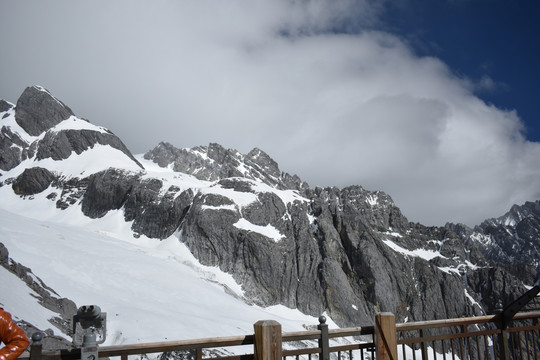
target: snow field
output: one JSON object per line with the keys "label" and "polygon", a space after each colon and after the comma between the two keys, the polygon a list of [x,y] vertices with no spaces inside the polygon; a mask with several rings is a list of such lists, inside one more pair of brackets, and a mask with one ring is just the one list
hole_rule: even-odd
{"label": "snow field", "polygon": [[[74,300],[78,306],[92,304],[99,305],[107,315],[107,345],[239,335],[253,333],[253,324],[258,320],[273,319],[281,323],[284,331],[300,331],[305,329],[304,325],[317,325],[317,318],[305,315],[296,310],[280,306],[265,308],[246,304],[241,298],[243,293],[240,285],[235,283],[231,275],[223,273],[219,269],[200,265],[176,236],[160,241],[142,237],[138,239],[116,233],[111,227],[109,231],[100,230],[107,221],[91,226],[75,226],[31,219],[0,209],[0,235],[12,259],[27,266],[49,286],[61,296]],[[31,301],[30,289],[17,285],[17,290],[3,295],[0,302],[17,318],[24,318],[43,328],[52,328],[48,321],[52,314]],[[113,225],[119,218],[118,214],[110,214],[108,221]]]}

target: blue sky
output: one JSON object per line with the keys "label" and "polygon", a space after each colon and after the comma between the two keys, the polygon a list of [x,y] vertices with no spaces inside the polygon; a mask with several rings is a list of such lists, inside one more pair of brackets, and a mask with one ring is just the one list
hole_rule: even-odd
{"label": "blue sky", "polygon": [[529,140],[540,141],[540,122],[537,104],[540,88],[540,2],[532,0],[407,0],[387,3],[383,17],[384,27],[389,31],[400,35],[407,39],[419,55],[440,57],[457,75],[470,78],[475,81],[487,80],[484,87],[480,86],[475,93],[485,101],[506,109],[515,109],[526,126],[526,135]]}
{"label": "blue sky", "polygon": [[256,146],[271,155],[285,172],[298,175],[312,186],[358,186],[387,192],[410,220],[440,226],[449,221],[476,225],[485,219],[503,215],[512,205],[540,199],[540,140],[536,110],[539,82],[538,6],[535,1],[473,0],[307,0],[241,0],[145,1],[141,0],[49,1],[0,1],[0,33],[6,34],[0,55],[0,97],[15,103],[26,86],[41,85],[71,107],[77,115],[109,129],[119,136],[133,153],[144,153],[164,140],[180,148],[218,143],[246,154]]}

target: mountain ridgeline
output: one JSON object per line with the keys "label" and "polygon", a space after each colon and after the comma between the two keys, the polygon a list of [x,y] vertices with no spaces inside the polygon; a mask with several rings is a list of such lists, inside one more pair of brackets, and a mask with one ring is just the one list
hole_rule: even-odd
{"label": "mountain ridgeline", "polygon": [[[98,219],[115,210],[121,210],[134,235],[160,239],[177,236],[203,265],[215,266],[232,275],[244,289],[244,301],[261,305],[281,304],[317,316],[325,312],[342,327],[370,323],[376,311],[393,312],[399,322],[467,316],[494,313],[498,306],[508,304],[534,283],[539,262],[540,201],[514,207],[500,218],[487,220],[473,229],[461,224],[448,224],[443,227],[430,227],[408,221],[388,195],[379,191],[368,191],[360,186],[313,188],[296,176],[282,172],[276,162],[262,150],[254,149],[245,155],[217,144],[181,150],[168,143],[161,143],[143,156],[146,162],[133,156],[119,138],[107,130],[76,117],[68,107],[41,87],[28,87],[14,105],[0,99],[0,187],[7,188],[25,201],[47,201],[59,211],[78,206],[87,218]],[[99,151],[113,155],[101,158],[102,168],[74,170],[66,164]],[[163,170],[158,173],[144,167],[149,163]]]}

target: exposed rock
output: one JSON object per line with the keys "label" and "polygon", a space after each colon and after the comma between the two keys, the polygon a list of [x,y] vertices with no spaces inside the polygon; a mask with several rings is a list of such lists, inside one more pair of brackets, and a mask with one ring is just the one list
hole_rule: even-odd
{"label": "exposed rock", "polygon": [[262,174],[275,178],[279,178],[281,174],[278,164],[267,154],[263,151],[257,148],[256,148],[247,153],[246,160],[250,162],[259,166],[257,170]]}
{"label": "exposed rock", "polygon": [[5,112],[6,112],[12,108],[13,108],[14,105],[2,99],[0,99],[0,113]]}
{"label": "exposed rock", "polygon": [[40,160],[50,158],[56,161],[66,159],[73,154],[80,154],[98,145],[107,145],[121,151],[142,169],[142,165],[136,160],[120,139],[110,132],[103,129],[101,131],[78,128],[79,124],[75,124],[75,129],[53,130],[55,126],[69,119],[74,122],[82,122],[87,121],[75,117],[72,111],[64,104],[54,97],[46,90],[40,87],[28,87],[19,98],[14,111],[9,103],[3,102],[2,109],[13,110],[16,121],[26,133],[33,136],[44,135],[28,143],[17,132],[8,126],[2,126],[0,130],[0,170],[10,170],[26,159],[33,158]]}
{"label": "exposed rock", "polygon": [[[448,273],[439,269],[438,258],[432,261],[404,256],[383,243],[390,237],[406,249],[428,248],[437,241],[437,248],[456,256],[452,259],[444,258],[445,266],[457,266],[459,260],[465,261],[468,253],[455,233],[443,228],[428,228],[409,224],[387,195],[364,190],[360,187],[351,187],[341,190],[336,188],[316,189],[310,203],[299,201],[286,205],[272,193],[258,194],[256,202],[240,211],[220,206],[228,203],[226,198],[200,194],[196,196],[182,226],[182,239],[204,265],[219,266],[222,270],[232,273],[236,280],[243,285],[249,298],[262,305],[283,304],[316,316],[326,310],[339,325],[350,325],[370,321],[377,310],[394,312],[401,320],[406,318],[420,320],[448,317],[458,317],[471,312],[471,306],[465,296],[463,278],[459,272]],[[285,237],[278,241],[256,232],[246,232],[234,226],[242,218],[258,226],[272,225]],[[250,192],[249,182],[236,179],[218,182],[224,187],[240,192]],[[312,224],[308,216],[315,217]]]}
{"label": "exposed rock", "polygon": [[109,169],[104,171],[94,174],[89,177],[89,183],[81,204],[83,213],[90,218],[99,218],[104,216],[108,211],[120,209],[128,199],[128,196],[138,180],[137,176],[125,172],[117,169]]}
{"label": "exposed rock", "polygon": [[18,195],[26,196],[27,195],[33,195],[41,192],[48,188],[56,176],[48,170],[44,168],[38,167],[34,167],[25,169],[22,174],[18,176],[12,184],[13,191]]}
{"label": "exposed rock", "polygon": [[494,267],[481,268],[467,275],[468,282],[470,286],[476,293],[478,298],[482,299],[486,313],[493,314],[501,307],[511,303],[524,293],[523,286],[518,282],[516,282],[513,276],[502,268]]}
{"label": "exposed rock", "polygon": [[19,98],[16,105],[16,114],[15,118],[17,123],[29,134],[33,136],[37,136],[56,125],[74,115],[71,109],[54,97],[46,90],[35,86],[34,86],[26,88]]}
{"label": "exposed rock", "polygon": [[97,145],[108,145],[123,152],[142,169],[142,165],[137,161],[125,146],[121,140],[112,133],[106,133],[90,130],[65,130],[57,132],[47,132],[41,141],[39,141],[36,155],[36,159],[39,160],[50,158],[54,160],[61,160],[66,159],[74,153],[80,154]]}
{"label": "exposed rock", "polygon": [[66,180],[64,179],[59,179],[52,184],[57,190],[60,194],[53,190],[47,197],[49,199],[55,202],[57,208],[64,210],[80,201],[85,194],[88,187],[89,182],[89,178],[80,179],[78,178],[71,178]]}
{"label": "exposed rock", "polygon": [[13,168],[26,158],[26,153],[25,149],[28,148],[28,144],[23,140],[22,140],[18,134],[12,132],[9,127],[2,127],[0,130],[0,169],[7,171]]}
{"label": "exposed rock", "polygon": [[[496,219],[487,219],[464,237],[467,245],[476,247],[488,260],[508,266],[508,270],[528,284],[533,284],[536,276],[529,275],[523,279],[524,274],[532,274],[534,268],[540,267],[540,201],[528,202],[520,206],[514,205],[508,213]],[[524,267],[530,268],[524,272]]]}
{"label": "exposed rock", "polygon": [[132,230],[137,233],[153,238],[165,239],[174,233],[178,228],[191,204],[193,193],[190,189],[182,192],[176,187],[169,187],[164,194],[161,194],[163,184],[157,179],[150,180],[143,180],[135,185],[128,199],[125,204],[124,211],[125,220],[129,221],[133,220]]}
{"label": "exposed rock", "polygon": [[9,253],[7,249],[4,245],[5,244],[0,243],[0,266],[3,266],[4,268],[8,268],[9,264]]}
{"label": "exposed rock", "polygon": [[192,175],[201,180],[212,181],[234,177],[240,177],[259,181],[280,189],[304,189],[309,186],[296,175],[292,176],[279,170],[278,164],[267,154],[256,147],[245,156],[233,149],[227,149],[217,143],[211,143],[208,147],[200,146],[190,149],[179,149],[168,143],[162,142],[155,148],[144,155],[145,159],[153,161],[162,167],[171,167],[175,171]]}

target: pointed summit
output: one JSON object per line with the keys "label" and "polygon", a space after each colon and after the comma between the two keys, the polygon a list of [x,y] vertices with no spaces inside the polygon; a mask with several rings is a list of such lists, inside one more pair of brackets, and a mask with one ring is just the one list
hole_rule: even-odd
{"label": "pointed summit", "polygon": [[74,115],[71,109],[53,96],[45,88],[38,86],[34,86],[26,88],[19,98],[16,105],[16,122],[30,135],[37,136],[56,125]]}
{"label": "pointed summit", "polygon": [[[86,120],[76,117],[71,109],[39,85],[26,88],[19,98],[15,106],[5,101],[0,101],[0,114],[2,122],[0,126],[0,149],[3,153],[0,157],[0,170],[8,171],[20,165],[24,160],[29,160],[23,167],[43,167],[50,171],[66,171],[66,167],[74,171],[63,175],[78,176],[89,173],[91,164],[92,171],[100,171],[114,165],[110,162],[94,161],[99,158],[116,159],[116,166],[139,169],[143,168],[119,138],[107,129],[93,124]],[[76,166],[69,167],[66,163],[71,163]],[[25,170],[21,167],[19,171]]]}

